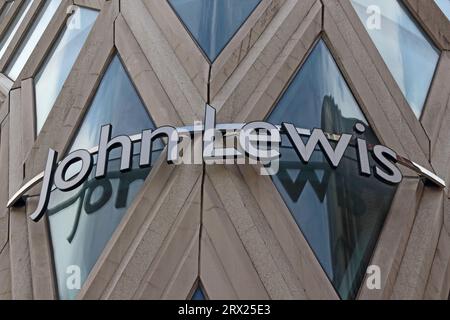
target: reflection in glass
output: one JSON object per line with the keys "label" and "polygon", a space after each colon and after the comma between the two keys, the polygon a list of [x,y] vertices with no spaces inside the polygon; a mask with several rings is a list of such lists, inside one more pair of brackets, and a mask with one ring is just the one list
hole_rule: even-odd
{"label": "reflection in glass", "polygon": [[[360,177],[355,147],[349,147],[338,169],[331,168],[322,152],[316,150],[307,166],[300,161],[287,138],[283,136],[279,174],[273,177],[273,181],[301,230],[337,291],[343,299],[355,298],[395,192],[396,188],[385,184],[373,177]],[[353,128],[358,121],[366,125],[366,132],[363,137],[371,144],[379,143],[356,102],[324,42],[320,40],[268,118],[269,122],[278,125],[285,121],[301,128],[321,128],[328,133],[354,133]]]}
{"label": "reflection in glass", "polygon": [[33,0],[25,0],[22,4],[20,9],[15,18],[9,27],[2,39],[0,43],[0,59],[1,59],[6,51],[6,50],[13,38],[23,20],[31,7]]}
{"label": "reflection in glass", "polygon": [[[125,173],[120,173],[120,149],[115,149],[110,154],[107,177],[103,179],[95,179],[95,165],[88,180],[79,188],[70,192],[61,192],[57,190],[52,191],[48,212],[60,298],[65,299],[73,299],[79,291],[67,289],[66,282],[68,275],[67,268],[74,265],[80,267],[82,284],[84,282],[125,213],[139,191],[150,169],[139,169],[139,146],[134,147],[133,170]],[[131,135],[138,133],[145,129],[154,129],[155,127],[121,63],[120,58],[114,57],[101,82],[93,101],[77,134],[69,152],[80,149],[87,149],[98,145],[101,126],[107,124],[112,124],[113,128],[112,137],[124,134]],[[153,161],[157,160],[162,146],[158,145],[155,149],[152,157]],[[65,177],[70,178],[70,173]]]}
{"label": "reflection in glass", "polygon": [[206,300],[205,296],[203,292],[203,291],[199,285],[193,295],[191,300]]}
{"label": "reflection in glass", "polygon": [[[423,32],[416,24],[405,8],[396,0],[352,0],[351,2],[357,13],[396,81],[418,119],[421,115],[439,57],[439,53]],[[374,12],[370,10],[369,6],[377,6],[381,11],[381,26],[372,25]]]}
{"label": "reflection in glass", "polygon": [[435,0],[436,3],[449,20],[450,20],[450,0]]}
{"label": "reflection in glass", "polygon": [[2,10],[1,9],[0,18],[0,23],[2,23],[3,19],[7,16],[11,8],[14,3],[14,1],[7,1],[4,6]]}
{"label": "reflection in glass", "polygon": [[8,66],[5,72],[12,80],[16,80],[35,47],[40,39],[51,20],[53,16],[61,2],[61,0],[47,0],[44,5],[35,21],[22,42]]}
{"label": "reflection in glass", "polygon": [[168,0],[199,45],[208,57],[210,61],[214,61],[223,49],[240,27],[261,1],[262,0]]}
{"label": "reflection in glass", "polygon": [[73,66],[86,40],[98,14],[98,11],[79,7],[70,18],[64,30],[57,40],[43,65],[35,78],[36,104],[36,120],[37,132],[40,132]]}

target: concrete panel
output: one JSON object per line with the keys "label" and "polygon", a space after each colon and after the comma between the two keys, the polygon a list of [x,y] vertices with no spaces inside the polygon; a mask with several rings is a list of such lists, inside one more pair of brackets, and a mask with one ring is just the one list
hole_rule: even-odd
{"label": "concrete panel", "polygon": [[262,34],[263,34],[275,15],[276,15],[286,0],[263,0],[248,18],[227,45],[213,63],[211,68],[210,91],[210,97],[213,98],[218,92],[237,67],[244,59]]}
{"label": "concrete panel", "polygon": [[[279,273],[274,275],[268,270],[273,269],[273,261],[269,261],[267,252],[261,239],[248,216],[243,209],[242,203],[230,189],[225,189],[216,183],[219,178],[225,183],[230,182],[228,177],[210,172],[205,181],[205,189],[203,209],[203,219],[204,231],[210,240],[211,248],[215,253],[212,257],[220,260],[216,262],[210,262],[206,260],[208,256],[203,256],[203,250],[200,257],[201,261],[200,277],[206,288],[214,287],[214,279],[206,275],[215,272],[206,268],[219,263],[222,267],[238,299],[268,299],[269,295],[270,283],[276,280],[276,286],[284,286],[284,290],[279,290],[278,297],[282,297],[283,291],[288,293],[287,287]],[[220,296],[216,297],[219,292],[211,289],[212,298],[232,299],[235,295],[230,295],[225,291]],[[266,259],[265,265],[260,264],[261,258],[257,255],[264,255]],[[234,206],[229,202],[233,198]],[[210,180],[211,175],[215,176]],[[224,199],[228,200],[223,204]]]}
{"label": "concrete panel", "polygon": [[134,297],[141,299],[171,299],[184,300],[188,299],[193,286],[199,276],[199,241],[201,206],[201,181],[199,180],[192,191],[192,194],[187,201],[187,209],[179,214],[155,260],[147,272]]}
{"label": "concrete panel", "polygon": [[403,2],[432,39],[441,50],[450,50],[450,22],[437,5],[433,1],[413,0],[403,0]]}
{"label": "concrete panel", "polygon": [[22,300],[33,299],[31,260],[29,249],[28,236],[28,218],[25,211],[25,208],[10,209],[10,227],[9,240],[12,290],[12,298]]}
{"label": "concrete panel", "polygon": [[[161,250],[167,246],[168,236],[176,223],[182,217],[189,212],[190,203],[196,204],[194,188],[200,180],[201,170],[198,166],[189,166],[189,168],[174,167],[166,164],[163,153],[157,165],[154,167],[140,193],[117,229],[98,261],[79,296],[80,298],[89,299],[99,298],[122,299],[132,298],[139,289],[143,293],[140,282],[144,279],[146,274],[150,275],[153,269],[158,267],[157,258]],[[189,238],[189,232],[195,232],[195,228],[190,228],[183,234]]]}
{"label": "concrete panel", "polygon": [[405,252],[421,198],[422,198],[423,184],[417,179],[405,178],[399,186],[387,217],[376,247],[369,265],[375,265],[381,268],[381,290],[371,290],[365,285],[367,282],[367,275],[363,281],[358,295],[358,299],[365,300],[385,300],[390,298],[399,270],[402,259]]}
{"label": "concrete panel", "polygon": [[[185,71],[186,66],[185,62],[181,63],[177,56],[174,52],[165,36],[160,29],[152,16],[142,1],[126,0],[121,3],[121,11],[130,29],[134,35],[147,59],[153,69],[179,115],[182,121],[186,125],[192,125],[194,121],[203,119],[204,113],[204,106],[206,102],[206,98],[204,94],[199,93],[193,80],[193,76]],[[195,69],[202,74],[208,70],[209,66],[203,64],[199,65],[195,64]],[[194,59],[199,53],[197,48],[191,48],[187,57]],[[149,1],[154,5],[157,5],[154,1]],[[163,5],[168,5],[165,1]],[[206,85],[204,89],[206,92]]]}
{"label": "concrete panel", "polygon": [[252,166],[247,165],[238,167],[252,195],[256,200],[263,215],[281,248],[284,255],[297,278],[300,284],[296,290],[303,291],[308,299],[326,299],[333,300],[338,299],[338,295],[332,285],[303,235],[299,229],[290,212],[270,178],[266,176],[261,176],[257,173],[259,169]]}
{"label": "concrete panel", "polygon": [[[431,299],[440,300],[444,300],[448,298],[450,289],[450,234],[444,225],[441,230],[435,255],[434,257],[430,275],[427,281],[426,289],[424,295],[424,299],[431,300]],[[447,216],[448,212],[446,212]]]}
{"label": "concrete panel", "polygon": [[438,243],[440,232],[443,224],[444,200],[444,192],[427,186],[424,191],[410,237],[408,243],[393,290],[392,299],[422,299],[424,296],[428,278],[431,270],[433,260]]}
{"label": "concrete panel", "polygon": [[9,300],[12,298],[11,287],[11,272],[9,256],[9,247],[6,243],[0,250],[0,300]]}
{"label": "concrete panel", "polygon": [[[286,1],[270,25],[259,39],[242,63],[237,68],[218,94],[212,99],[212,104],[218,111],[217,117],[219,122],[257,120],[263,119],[274,103],[306,53],[308,48],[304,49],[304,43],[311,43],[319,35],[321,26],[321,7],[320,2],[306,1]],[[298,57],[298,64],[294,66],[291,61]],[[290,68],[283,68],[288,59]],[[290,59],[290,54],[294,55],[294,59]],[[301,20],[298,16],[306,18]]]}
{"label": "concrete panel", "polygon": [[[150,19],[158,25],[160,30],[164,35],[172,49],[170,53],[175,54],[177,58],[176,60],[181,62],[181,66],[187,73],[189,78],[192,82],[203,100],[208,100],[208,86],[210,67],[208,62],[187,31],[172,9],[167,1],[157,2],[150,0],[137,1],[131,0],[122,0],[122,11],[134,33],[135,32],[130,19],[134,20],[137,18],[143,18],[147,15],[147,27],[153,27],[148,22]],[[132,7],[137,8],[138,6],[142,8],[130,16]],[[141,44],[146,44],[149,40],[146,41],[138,39],[140,38],[136,33],[136,37]],[[146,34],[147,39],[149,35],[156,36],[155,29],[155,31]],[[170,54],[163,46],[159,48],[164,50],[166,55]]]}
{"label": "concrete panel", "polygon": [[442,52],[442,53],[430,91],[426,102],[421,120],[421,122],[430,138],[431,148],[430,152],[433,154],[435,151],[439,152],[436,147],[436,142],[438,138],[439,132],[441,129],[449,131],[447,124],[449,123],[444,120],[446,116],[446,112],[450,107],[450,51]]}
{"label": "concrete panel", "polygon": [[[166,91],[161,84],[153,69],[149,63],[132,33],[122,15],[119,15],[115,22],[115,44],[118,52],[135,86],[157,126],[160,126],[169,124],[173,126],[182,126],[182,121],[177,111],[173,106],[171,101]],[[181,113],[186,113],[188,110],[184,107]],[[194,118],[194,114],[188,116]]]}
{"label": "concrete panel", "polygon": [[17,14],[22,4],[25,0],[17,0],[16,2],[15,0],[8,14],[0,24],[0,38],[2,38],[7,31],[9,26],[10,26],[14,18]]}

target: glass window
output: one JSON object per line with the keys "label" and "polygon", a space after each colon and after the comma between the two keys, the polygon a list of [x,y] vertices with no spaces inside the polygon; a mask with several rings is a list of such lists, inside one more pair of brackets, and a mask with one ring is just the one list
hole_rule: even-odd
{"label": "glass window", "polygon": [[207,56],[210,61],[214,61],[226,45],[261,1],[262,0],[169,0],[169,2],[199,45]]}
{"label": "glass window", "polygon": [[80,7],[74,13],[70,18],[64,30],[57,40],[43,65],[39,71],[35,79],[36,103],[36,120],[37,132],[39,133],[43,126],[79,54],[98,15],[98,11]]}
{"label": "glass window", "polygon": [[[321,151],[315,151],[308,165],[301,162],[288,139],[283,135],[279,173],[273,177],[273,181],[302,232],[340,296],[344,299],[355,298],[369,262],[379,234],[391,204],[396,188],[381,182],[374,177],[364,177],[360,175],[355,147],[348,148],[338,169],[332,169]],[[320,128],[329,133],[345,133],[354,134],[354,125],[359,122],[365,125],[367,131],[361,137],[373,145],[379,142],[360,109],[324,42],[320,40],[277,104],[268,118],[268,122],[278,125],[284,122],[293,123],[296,127],[312,129]]]}
{"label": "glass window", "polygon": [[16,80],[35,47],[40,39],[51,20],[53,16],[61,2],[61,0],[49,0],[46,1],[37,18],[28,32],[25,38],[22,42],[8,66],[5,72],[11,79]]}
{"label": "glass window", "polygon": [[450,0],[435,0],[436,3],[449,20],[450,20]]}
{"label": "glass window", "polygon": [[203,292],[203,291],[199,285],[193,295],[191,300],[206,300],[205,296]]}
{"label": "glass window", "polygon": [[421,115],[439,57],[439,52],[428,39],[425,34],[415,23],[413,19],[405,8],[396,0],[352,0],[351,2],[361,20],[407,100],[418,119]]}
{"label": "glass window", "polygon": [[[64,299],[72,299],[76,297],[78,290],[71,290],[66,286],[66,282],[70,266],[78,266],[83,284],[84,282],[128,208],[134,199],[151,169],[139,169],[139,160],[140,146],[134,149],[133,170],[125,173],[120,172],[120,148],[110,153],[107,176],[103,179],[95,179],[95,166],[86,182],[76,190],[68,192],[52,191],[48,211],[56,272],[60,297]],[[112,137],[125,134],[133,135],[145,129],[155,129],[154,124],[128,76],[118,56],[114,56],[99,86],[98,90],[73,142],[69,152],[81,149],[88,149],[98,145],[101,126],[112,123],[113,128]],[[152,159],[156,160],[160,154],[161,146],[154,148]],[[68,173],[70,178],[71,167]]]}
{"label": "glass window", "polygon": [[2,22],[5,17],[6,17],[9,12],[9,11],[14,3],[14,1],[7,1],[4,6],[2,10],[1,9],[0,18],[0,23]]}
{"label": "glass window", "polygon": [[17,30],[31,7],[33,0],[25,0],[21,6],[21,7],[15,18],[9,27],[6,33],[3,37],[0,43],[0,59],[1,59],[6,51],[6,50],[13,38]]}

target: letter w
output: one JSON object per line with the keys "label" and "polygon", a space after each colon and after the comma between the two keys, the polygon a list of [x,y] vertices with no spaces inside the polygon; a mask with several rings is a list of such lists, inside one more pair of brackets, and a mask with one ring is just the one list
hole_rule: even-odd
{"label": "letter w", "polygon": [[294,125],[287,123],[283,123],[282,126],[284,131],[287,135],[297,154],[302,161],[306,164],[308,163],[318,143],[328,160],[328,161],[333,168],[337,168],[351,140],[352,136],[344,133],[339,140],[335,149],[332,146],[321,129],[314,129],[309,140],[305,146],[297,130]]}

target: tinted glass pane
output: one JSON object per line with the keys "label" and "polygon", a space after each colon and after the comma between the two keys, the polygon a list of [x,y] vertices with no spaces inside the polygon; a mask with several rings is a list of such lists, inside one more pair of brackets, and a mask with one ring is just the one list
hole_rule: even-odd
{"label": "tinted glass pane", "polygon": [[[82,186],[72,192],[61,192],[57,189],[52,192],[48,211],[59,292],[62,299],[73,299],[79,291],[66,286],[66,282],[69,276],[68,271],[70,266],[80,267],[82,284],[84,282],[120,221],[140,189],[151,169],[139,169],[138,162],[139,147],[134,149],[133,170],[124,174],[119,171],[120,163],[120,148],[110,153],[107,177],[103,179],[94,179],[96,167],[94,166],[90,177]],[[81,149],[88,149],[98,144],[101,125],[112,124],[113,128],[112,137],[124,134],[131,135],[138,133],[145,129],[155,129],[154,125],[132,84],[118,57],[114,57],[101,82],[93,101],[75,138],[70,151]],[[155,148],[152,160],[158,159],[160,148]]]}
{"label": "tinted glass pane", "polygon": [[97,11],[84,8],[78,8],[70,18],[65,28],[54,45],[48,57],[41,68],[35,79],[36,95],[36,114],[37,132],[39,133],[43,126],[78,56],[93,25],[98,14]]}
{"label": "tinted glass pane", "polygon": [[15,18],[9,27],[6,33],[3,37],[0,43],[0,59],[2,58],[6,50],[13,38],[16,32],[29,10],[33,2],[33,0],[25,0]]}
{"label": "tinted glass pane", "polygon": [[215,59],[255,8],[262,0],[168,0],[195,39],[211,61]]}
{"label": "tinted glass pane", "polygon": [[[418,118],[420,117],[434,73],[439,57],[439,53],[427,38],[422,30],[418,28],[414,21],[405,8],[396,0],[352,0],[353,6],[368,32],[407,100],[410,106]],[[381,13],[379,28],[374,21],[374,8]]]}
{"label": "tinted glass pane", "polygon": [[191,300],[206,300],[203,292],[201,288],[199,286],[194,293],[194,295],[193,295]]}
{"label": "tinted glass pane", "polygon": [[[337,170],[332,169],[321,151],[315,151],[308,165],[304,165],[299,159],[288,139],[283,137],[281,153],[280,170],[273,180],[296,221],[331,281],[342,298],[346,299],[355,297],[391,203],[396,188],[385,184],[375,178],[360,176],[355,147],[349,147]],[[321,128],[328,133],[354,133],[353,128],[358,121],[364,123],[367,129],[364,138],[374,145],[378,140],[368,124],[324,42],[320,41],[295,77],[267,120],[276,125],[287,122],[301,128]]]}
{"label": "tinted glass pane", "polygon": [[6,17],[9,12],[9,11],[14,3],[14,1],[7,1],[0,14],[0,23],[2,22],[5,17]]}
{"label": "tinted glass pane", "polygon": [[11,79],[16,80],[22,70],[24,66],[41,37],[51,20],[53,16],[61,2],[61,0],[47,0],[44,6],[41,10],[39,15],[28,32],[25,38],[16,52],[13,58],[9,64],[5,72]]}
{"label": "tinted glass pane", "polygon": [[436,4],[439,6],[442,11],[447,17],[450,21],[450,0],[435,0]]}

